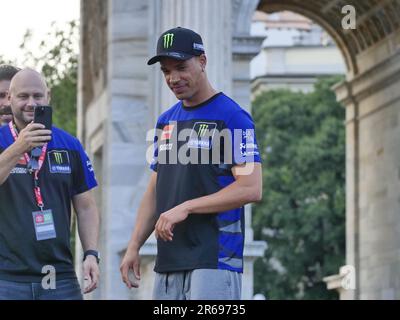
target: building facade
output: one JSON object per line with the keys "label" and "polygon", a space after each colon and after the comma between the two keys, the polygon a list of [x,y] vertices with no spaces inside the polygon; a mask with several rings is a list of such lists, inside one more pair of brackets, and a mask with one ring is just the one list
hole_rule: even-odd
{"label": "building facade", "polygon": [[319,25],[300,15],[286,11],[269,14],[257,10],[253,17],[251,28],[251,35],[265,38],[262,44],[260,52],[251,62],[250,69],[252,101],[259,93],[275,89],[285,89],[307,93],[313,91],[317,79],[322,76],[345,75],[346,67],[341,53],[330,36]]}

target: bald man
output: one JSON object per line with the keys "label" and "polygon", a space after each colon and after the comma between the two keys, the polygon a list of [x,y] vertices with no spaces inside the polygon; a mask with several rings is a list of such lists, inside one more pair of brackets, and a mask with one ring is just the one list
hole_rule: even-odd
{"label": "bald man", "polygon": [[2,64],[0,67],[0,126],[7,125],[12,119],[12,115],[9,109],[9,104],[7,99],[10,83],[12,78],[20,69],[10,65]]}
{"label": "bald man", "polygon": [[[18,72],[12,79],[8,96],[14,119],[6,126],[0,128],[0,299],[36,300],[59,299],[82,299],[82,292],[75,273],[70,244],[71,202],[76,212],[79,234],[84,251],[83,273],[85,278],[84,294],[92,291],[98,286],[99,270],[99,255],[97,251],[99,216],[91,190],[97,185],[91,163],[79,141],[67,133],[55,127],[47,131],[42,124],[33,123],[35,106],[50,104],[50,92],[42,76],[32,69],[25,69]],[[39,154],[32,152],[35,147]]]}

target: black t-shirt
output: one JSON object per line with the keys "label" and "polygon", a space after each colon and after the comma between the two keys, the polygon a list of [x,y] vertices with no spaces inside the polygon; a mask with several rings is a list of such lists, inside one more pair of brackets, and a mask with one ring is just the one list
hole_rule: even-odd
{"label": "black t-shirt", "polygon": [[[54,267],[56,272],[56,280],[59,280],[76,277],[74,270],[70,245],[71,201],[74,196],[97,186],[92,166],[79,141],[67,133],[53,126],[52,131],[52,139],[48,144],[48,148],[42,168],[39,174],[39,185],[41,189],[45,210],[51,209],[55,226],[56,238],[38,241],[36,236],[32,213],[39,211],[34,193],[33,175],[28,172],[25,159],[23,157],[13,170],[8,178],[0,187],[0,279],[19,282],[41,282],[48,271],[41,269],[45,266],[49,265]],[[14,142],[9,126],[0,128],[0,154]]]}
{"label": "black t-shirt", "polygon": [[[250,115],[223,93],[219,93],[207,101],[195,107],[184,107],[181,101],[161,115],[157,123],[156,129],[154,158],[151,167],[157,173],[156,196],[156,210],[158,215],[188,200],[212,194],[235,182],[231,170],[235,164],[260,162],[253,121]],[[222,269],[243,272],[244,224],[244,207],[212,214],[190,214],[186,220],[175,225],[173,241],[167,242],[160,239],[157,241],[158,249],[155,268],[155,272],[168,272],[199,269]]]}

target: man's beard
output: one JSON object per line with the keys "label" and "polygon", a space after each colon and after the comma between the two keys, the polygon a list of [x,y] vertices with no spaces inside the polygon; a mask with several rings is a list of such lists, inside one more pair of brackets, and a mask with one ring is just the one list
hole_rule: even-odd
{"label": "man's beard", "polygon": [[11,107],[9,106],[4,106],[4,105],[0,107],[0,125],[7,125],[12,119],[12,114]]}
{"label": "man's beard", "polygon": [[26,112],[32,112],[32,113],[34,112],[34,108],[32,108],[32,111],[30,111],[30,109],[25,110],[27,109],[19,110],[18,112],[14,112],[14,119],[18,120],[20,123],[26,126],[27,125],[33,121],[33,117],[28,117],[26,114]]}

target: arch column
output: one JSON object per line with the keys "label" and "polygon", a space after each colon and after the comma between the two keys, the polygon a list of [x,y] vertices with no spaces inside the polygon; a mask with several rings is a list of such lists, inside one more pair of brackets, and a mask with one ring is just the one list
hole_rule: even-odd
{"label": "arch column", "polygon": [[[243,108],[251,113],[251,103],[250,99],[251,93],[250,80],[250,62],[260,51],[261,45],[264,39],[263,37],[255,37],[250,35],[250,29],[253,15],[260,0],[231,0],[232,10],[232,49],[231,53],[232,59],[232,98]],[[246,244],[245,249],[243,295],[243,299],[252,299],[254,292],[253,291],[254,276],[253,272],[255,259],[262,257],[267,246],[264,241],[254,241],[252,225],[252,205],[245,205],[246,236],[245,239]]]}
{"label": "arch column", "polygon": [[[81,2],[83,17],[82,21],[83,35],[81,42],[81,50],[79,108],[80,136],[85,142],[86,149],[92,159],[100,187],[96,190],[96,200],[101,213],[101,225],[99,247],[102,255],[101,262],[101,280],[99,288],[93,294],[94,299],[138,299],[147,297],[148,286],[152,286],[151,280],[143,281],[139,290],[128,290],[121,280],[119,269],[122,257],[134,225],[135,215],[146,186],[149,175],[148,165],[145,156],[147,150],[146,133],[150,127],[148,100],[148,71],[146,63],[148,55],[148,30],[147,26],[149,14],[148,0],[94,0]],[[77,270],[80,266],[79,256],[77,257]],[[146,274],[146,265],[142,270]]]}
{"label": "arch column", "polygon": [[[372,66],[353,79],[335,87],[338,100],[346,106],[346,195],[346,264],[353,265],[356,270],[356,290],[342,290],[341,299],[400,299],[400,252],[399,248],[400,238],[400,124],[400,53],[395,53],[384,60]],[[372,57],[376,52],[372,50],[367,54]]]}

